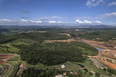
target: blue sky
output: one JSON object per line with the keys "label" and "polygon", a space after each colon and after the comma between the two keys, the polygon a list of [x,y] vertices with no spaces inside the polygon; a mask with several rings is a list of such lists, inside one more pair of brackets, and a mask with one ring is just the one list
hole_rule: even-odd
{"label": "blue sky", "polygon": [[54,24],[52,25],[59,24],[74,24],[78,25],[83,24],[103,24],[112,25],[116,25],[116,0],[0,0],[0,24],[3,25],[26,25],[30,24],[32,25],[49,24]]}

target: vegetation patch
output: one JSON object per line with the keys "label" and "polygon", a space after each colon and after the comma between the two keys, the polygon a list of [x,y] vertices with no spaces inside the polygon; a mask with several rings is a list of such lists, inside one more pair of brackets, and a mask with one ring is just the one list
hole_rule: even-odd
{"label": "vegetation patch", "polygon": [[45,65],[54,65],[66,62],[67,61],[76,61],[81,62],[85,59],[83,57],[80,49],[77,48],[79,47],[75,45],[76,43],[77,42],[65,43],[60,42],[57,42],[53,43],[47,43],[39,44],[23,45],[17,45],[15,46],[21,49],[20,51],[21,59],[27,62],[28,63],[33,64],[37,64],[39,62]]}
{"label": "vegetation patch", "polygon": [[110,40],[114,40],[112,39],[116,37],[116,32],[114,31],[96,31],[94,32],[85,32],[82,34],[83,33],[78,34],[78,38],[79,37],[90,40],[101,41],[105,42]]}
{"label": "vegetation patch", "polygon": [[15,56],[11,58],[6,61],[18,61],[19,60],[19,56]]}

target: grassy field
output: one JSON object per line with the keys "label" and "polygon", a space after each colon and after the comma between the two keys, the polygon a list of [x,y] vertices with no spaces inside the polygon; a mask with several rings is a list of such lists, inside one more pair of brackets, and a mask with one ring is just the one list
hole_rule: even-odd
{"label": "grassy field", "polygon": [[11,58],[7,61],[18,61],[19,60],[19,56],[15,56]]}
{"label": "grassy field", "polygon": [[39,63],[35,65],[33,65],[27,64],[27,67],[35,67],[40,69],[51,68],[62,69],[61,67],[61,65],[63,65],[64,64],[66,68],[63,69],[64,70],[73,71],[71,70],[76,71],[78,71],[78,68],[81,68],[79,65],[71,63],[71,62],[68,61],[62,64],[56,65],[50,66],[46,66],[40,63]]}
{"label": "grassy field", "polygon": [[5,44],[0,44],[0,53],[18,53],[19,51],[19,49],[15,47],[13,47],[11,43],[7,43]]}
{"label": "grassy field", "polygon": [[19,50],[21,50],[17,48],[12,45],[19,45],[28,44],[21,41],[23,40],[19,39],[17,40],[15,40],[4,44],[0,44],[0,53],[8,53],[6,54],[13,53],[19,53]]}
{"label": "grassy field", "polygon": [[[11,69],[10,70],[6,75],[5,77],[8,77],[13,71],[14,66],[18,63],[16,62],[20,63],[24,63],[24,67],[28,68],[29,67],[34,67],[38,69],[54,68],[59,69],[70,71],[78,71],[79,69],[80,68],[82,68],[78,65],[76,64],[81,64],[85,66],[86,70],[87,68],[89,73],[91,71],[97,72],[103,75],[108,75],[105,71],[96,67],[88,58],[83,62],[82,63],[78,62],[72,62],[68,61],[62,64],[56,65],[50,66],[46,66],[40,63],[39,63],[35,65],[28,64],[24,61],[20,60],[20,56],[16,56],[8,60],[10,65],[11,65]],[[63,65],[63,64],[67,67],[64,69],[61,68],[61,65]],[[85,76],[88,77],[90,76],[88,74],[83,74],[83,77]],[[84,73],[85,71],[81,69],[80,69],[82,73],[83,72]]]}
{"label": "grassy field", "polygon": [[85,50],[84,48],[80,47],[77,48],[82,49],[82,51],[81,52],[86,55],[95,56],[99,53],[89,50]]}
{"label": "grassy field", "polygon": [[[108,77],[108,73],[103,70],[98,68],[87,58],[84,62],[81,63],[77,62],[72,62],[68,61],[62,64],[51,66],[46,66],[42,64],[39,63],[35,65],[32,65],[28,64],[24,61],[21,61],[24,63],[24,67],[34,67],[38,69],[43,69],[50,68],[48,69],[53,68],[60,69],[70,71],[76,71],[80,70],[82,70],[80,71],[84,73],[85,71],[81,69],[78,68],[82,68],[78,65],[76,64],[81,64],[85,66],[86,70],[87,68],[89,73],[91,71],[97,72],[103,75],[107,75]],[[88,74],[83,74],[83,77],[90,77],[90,75]],[[67,68],[62,69],[61,66],[62,65],[64,64],[66,67]]]}
{"label": "grassy field", "polygon": [[[103,70],[96,67],[97,66],[92,63],[94,62],[92,62],[87,58],[83,63],[79,63],[81,64],[85,66],[89,71],[92,70],[95,72],[97,72],[104,75],[108,75],[108,73]],[[78,63],[79,62],[72,62],[74,63]]]}

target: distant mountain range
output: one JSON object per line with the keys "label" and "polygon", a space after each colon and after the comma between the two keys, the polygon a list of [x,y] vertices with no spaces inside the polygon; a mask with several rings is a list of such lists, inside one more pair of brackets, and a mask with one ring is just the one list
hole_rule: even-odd
{"label": "distant mountain range", "polygon": [[109,28],[114,26],[102,25],[80,25],[77,27],[82,28]]}
{"label": "distant mountain range", "polygon": [[4,28],[9,27],[9,28],[14,27],[12,28],[16,27],[14,28],[21,27],[29,27],[30,28],[35,27],[39,28],[37,27],[70,27],[83,28],[116,28],[116,26],[113,26],[101,24],[99,25],[0,25],[0,28]]}

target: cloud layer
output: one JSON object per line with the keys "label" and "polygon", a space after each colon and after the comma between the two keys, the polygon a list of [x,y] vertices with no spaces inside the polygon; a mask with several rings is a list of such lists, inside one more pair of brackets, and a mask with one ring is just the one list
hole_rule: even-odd
{"label": "cloud layer", "polygon": [[109,6],[116,5],[116,1],[114,2],[112,2],[107,5]]}
{"label": "cloud layer", "polygon": [[21,10],[21,12],[28,13],[30,12],[26,10]]}
{"label": "cloud layer", "polygon": [[41,21],[39,21],[29,20],[21,19],[22,22],[31,23],[41,23]]}
{"label": "cloud layer", "polygon": [[90,7],[94,7],[99,5],[100,3],[104,3],[104,1],[102,0],[88,0],[86,4],[86,6]]}
{"label": "cloud layer", "polygon": [[13,20],[7,19],[0,19],[0,23],[7,22],[17,22],[17,20]]}
{"label": "cloud layer", "polygon": [[80,24],[101,24],[102,22],[97,20],[93,21],[84,20],[82,21],[78,19],[77,19],[74,21]]}
{"label": "cloud layer", "polygon": [[113,13],[108,13],[102,14],[97,16],[96,19],[100,19],[109,18],[115,18],[116,16],[116,12],[111,12]]}

